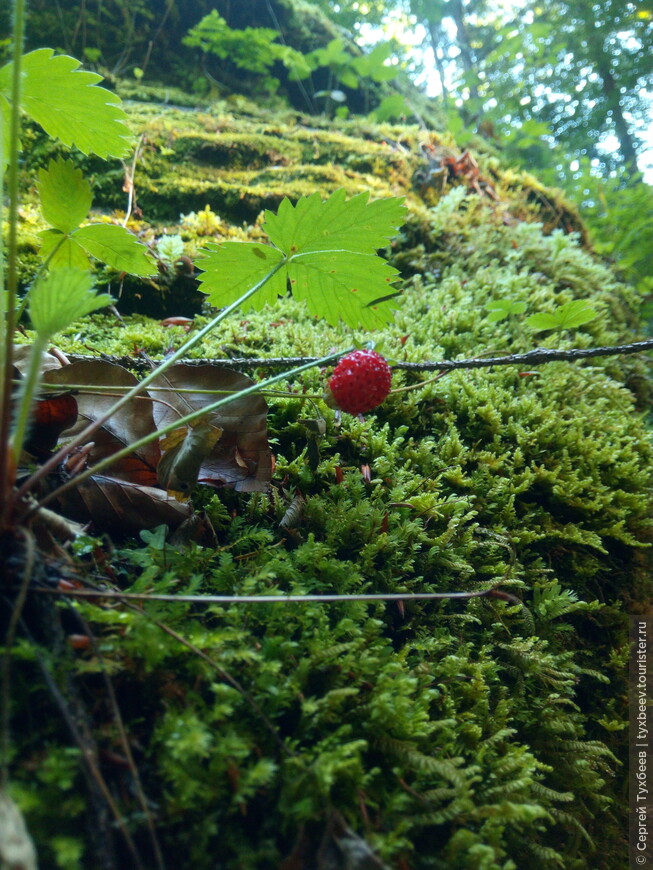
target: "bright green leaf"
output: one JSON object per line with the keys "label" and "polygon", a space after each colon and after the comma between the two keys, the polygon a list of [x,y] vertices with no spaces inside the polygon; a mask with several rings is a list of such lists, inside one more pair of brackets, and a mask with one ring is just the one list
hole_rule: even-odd
{"label": "bright green leaf", "polygon": [[139,242],[126,228],[110,224],[93,224],[77,229],[71,234],[71,238],[84,249],[87,253],[117,270],[127,272],[134,275],[148,276],[156,273],[156,268],[146,246]]}
{"label": "bright green leaf", "polygon": [[51,229],[40,232],[41,243],[40,256],[45,261],[49,256],[48,267],[51,270],[62,268],[70,268],[90,271],[90,261],[84,250],[73,240],[58,230]]}
{"label": "bright green leaf", "polygon": [[107,294],[98,295],[94,294],[93,279],[89,272],[74,269],[53,271],[37,281],[32,288],[30,295],[29,313],[34,327],[40,338],[48,338],[66,328],[76,320],[93,311],[111,304],[114,300]]}
{"label": "bright green leaf", "polygon": [[[120,98],[96,84],[103,79],[98,74],[78,69],[80,62],[66,55],[54,56],[53,49],[34,50],[22,58],[22,107],[29,116],[43,127],[50,136],[60,139],[66,146],[74,145],[85,154],[94,153],[101,157],[121,157],[128,153],[132,136],[125,124],[126,115],[119,106]],[[12,63],[0,68],[0,92],[9,98]]]}
{"label": "bright green leaf", "polygon": [[379,257],[373,254],[353,252],[315,252],[293,258],[289,263],[287,269],[293,295],[306,303],[310,312],[335,326],[341,318],[349,327],[371,329],[382,327],[392,319],[392,310],[383,303],[369,304],[390,292],[389,283],[396,279],[398,272]]}
{"label": "bright green leaf", "polygon": [[324,203],[318,193],[300,199],[294,207],[286,198],[281,204],[277,214],[267,212],[264,227],[276,248],[250,243],[226,243],[220,246],[209,246],[207,258],[202,261],[204,292],[209,293],[212,304],[222,307],[233,301],[262,278],[286,256],[286,264],[249,304],[259,307],[285,292],[289,280],[293,295],[305,302],[312,313],[334,324],[341,318],[350,327],[373,328],[387,322],[391,318],[390,308],[377,300],[390,294],[389,285],[399,273],[375,254],[377,249],[385,246],[403,220],[404,209],[401,199],[394,198],[368,203],[368,194],[358,195],[346,202],[344,190],[338,190]]}
{"label": "bright green leaf", "polygon": [[412,114],[411,110],[403,96],[400,94],[393,94],[384,98],[378,107],[370,113],[370,117],[378,123],[391,119]]}
{"label": "bright green leaf", "polygon": [[358,78],[352,70],[347,67],[338,68],[336,72],[337,77],[344,86],[353,89],[358,88]]}
{"label": "bright green leaf", "polygon": [[51,160],[47,169],[41,169],[38,174],[37,188],[39,193],[41,208],[45,220],[53,227],[67,233],[77,228],[87,215],[92,203],[92,194],[90,185],[83,177],[80,169],[76,168],[71,161],[60,158],[56,160]]}
{"label": "bright green leaf", "polygon": [[368,202],[368,193],[359,194],[346,201],[344,189],[338,189],[326,201],[322,201],[318,193],[301,198],[294,207],[287,198],[282,201],[276,215],[267,210],[264,228],[273,243],[289,256],[299,253],[340,250],[344,253],[349,252],[372,253],[385,246],[403,222],[405,209],[402,198],[390,198]]}
{"label": "bright green leaf", "polygon": [[174,264],[178,259],[184,255],[185,251],[185,246],[183,240],[180,235],[176,234],[165,235],[156,240],[156,250],[158,255],[163,261],[169,265]]}
{"label": "bright green leaf", "polygon": [[[235,242],[227,242],[220,245],[209,245],[202,253],[206,255],[199,264],[203,271],[198,280],[204,285],[203,292],[208,293],[210,303],[219,308],[225,307],[235,301],[245,292],[265,277],[277,263],[283,259],[283,253],[269,246],[255,243]],[[250,299],[249,306],[259,310],[267,304],[272,305],[280,295],[285,295],[287,288],[287,275],[285,269],[281,269]]]}
{"label": "bright green leaf", "polygon": [[564,330],[578,327],[592,321],[597,316],[597,312],[593,309],[583,300],[574,300],[562,305],[553,312],[536,314],[529,317],[526,321],[527,325],[537,331],[552,329]]}
{"label": "bright green leaf", "polygon": [[489,313],[487,319],[488,323],[496,323],[501,321],[511,315],[524,313],[526,309],[526,303],[521,301],[515,301],[498,299],[487,302],[484,307]]}

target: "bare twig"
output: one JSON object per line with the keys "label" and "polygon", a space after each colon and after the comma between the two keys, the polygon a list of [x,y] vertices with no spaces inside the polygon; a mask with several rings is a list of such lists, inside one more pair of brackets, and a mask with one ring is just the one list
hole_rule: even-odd
{"label": "bare twig", "polygon": [[[635,354],[653,349],[653,339],[626,344],[588,348],[575,348],[564,350],[544,348],[536,348],[524,353],[496,357],[416,362],[397,361],[392,363],[392,369],[412,371],[448,371],[462,369],[487,368],[509,365],[540,365],[555,361],[574,361],[594,357],[631,354]],[[319,361],[320,357],[273,357],[269,358],[227,358],[223,359],[209,358],[179,360],[184,364],[190,366],[211,365],[237,370],[261,368],[265,369],[290,368]],[[118,357],[104,355],[100,358],[135,370],[149,371],[148,362],[126,356]],[[95,360],[99,358],[88,355],[69,354],[70,361],[87,360]]]}
{"label": "bare twig", "polygon": [[134,180],[138,158],[139,159],[144,137],[142,133],[138,140],[134,153],[131,167],[128,167],[126,163],[121,160],[125,174],[124,179],[123,189],[128,195],[128,201],[122,226],[126,227],[134,208],[137,208]]}
{"label": "bare twig", "polygon": [[99,598],[125,600],[178,602],[206,604],[245,604],[268,603],[303,603],[307,602],[320,603],[361,601],[459,600],[485,597],[502,600],[515,605],[523,604],[517,597],[496,587],[472,592],[414,593],[365,593],[344,595],[340,594],[266,595],[213,595],[193,594],[129,593],[111,590],[62,590],[53,588],[39,587],[31,591],[42,593],[69,596],[79,598]]}

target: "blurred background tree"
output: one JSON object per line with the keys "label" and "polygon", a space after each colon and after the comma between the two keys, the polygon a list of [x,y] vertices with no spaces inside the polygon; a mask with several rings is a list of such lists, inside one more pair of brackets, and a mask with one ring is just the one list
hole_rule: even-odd
{"label": "blurred background tree", "polygon": [[423,41],[415,51],[422,54],[421,73],[423,85],[442,102],[461,147],[477,133],[491,141],[509,160],[534,173],[545,183],[561,187],[580,207],[599,252],[616,260],[624,273],[647,297],[653,294],[653,122],[653,5],[650,0],[631,2],[620,0],[504,0],[503,4],[486,0],[389,0],[385,3],[321,1],[337,20],[362,34],[382,33],[393,13],[403,12],[407,34],[411,28],[423,33]]}

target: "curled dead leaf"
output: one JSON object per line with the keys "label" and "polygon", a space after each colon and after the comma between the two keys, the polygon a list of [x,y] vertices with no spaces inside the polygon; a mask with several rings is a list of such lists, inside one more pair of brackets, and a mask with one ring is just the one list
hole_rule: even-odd
{"label": "curled dead leaf", "polygon": [[[238,491],[265,491],[272,475],[272,455],[268,444],[266,419],[268,407],[264,398],[256,393],[234,400],[202,417],[202,422],[222,430],[222,435],[202,461],[198,472],[198,482],[212,486],[232,486]],[[250,387],[254,382],[243,373],[210,365],[195,366],[186,364],[174,365],[151,383],[152,395],[158,399],[153,408],[154,420],[157,428],[163,428],[184,415],[205,408],[219,398],[215,391],[224,391],[225,395]]]}

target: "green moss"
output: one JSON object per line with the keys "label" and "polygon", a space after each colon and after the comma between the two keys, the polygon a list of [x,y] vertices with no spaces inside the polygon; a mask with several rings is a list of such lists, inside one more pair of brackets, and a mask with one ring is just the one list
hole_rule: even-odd
{"label": "green moss", "polygon": [[[370,604],[358,602],[193,607],[184,603],[149,604],[141,611],[79,607],[96,627],[149,797],[156,802],[156,824],[165,852],[199,868],[251,869],[277,868],[303,831],[321,841],[326,807],[336,808],[391,866],[424,870],[529,870],[558,867],[603,870],[625,867],[621,846],[624,825],[627,611],[641,609],[650,595],[652,445],[636,385],[646,383],[645,362],[632,356],[539,366],[534,375],[514,366],[452,373],[409,393],[397,393],[363,421],[318,405],[328,427],[316,454],[301,420],[316,411],[300,397],[270,400],[269,431],[277,461],[271,494],[197,493],[219,533],[218,549],[182,548],[148,535],[111,555],[113,578],[126,588],[215,593],[474,591],[498,584],[524,600],[525,609],[495,600]],[[584,248],[582,237],[543,227],[526,186],[504,174],[500,204],[457,186],[429,209],[409,188],[416,157],[360,137],[345,162],[333,159],[355,140],[355,126],[307,130],[287,119],[238,118],[211,139],[210,117],[190,115],[179,136],[155,122],[136,178],[141,204],[177,222],[179,213],[212,206],[211,234],[218,238],[260,237],[257,213],[283,196],[335,188],[409,193],[410,218],[390,251],[405,273],[404,291],[394,321],[376,337],[384,353],[396,360],[417,361],[525,351],[535,344],[564,347],[609,344],[636,337],[638,298]],[[287,299],[271,310],[241,312],[192,351],[194,357],[321,355],[350,339],[307,316],[300,304]],[[17,705],[38,711],[18,736],[15,781],[32,831],[51,856],[58,823],[65,837],[82,812],[29,789],[44,720],[54,759],[64,759],[68,738],[53,716],[45,689],[31,673],[19,686]],[[95,315],[59,338],[66,352],[130,355],[137,345],[156,358],[184,334],[137,315],[119,329],[111,318]],[[525,316],[575,298],[589,299],[599,316],[571,334],[536,336],[525,327]],[[526,302],[527,314],[489,324],[484,303],[497,298]],[[99,700],[93,714],[102,747],[118,746],[115,725]],[[119,799],[146,855],[145,827],[129,792]],[[97,700],[97,660],[80,659],[76,677]],[[326,373],[312,369],[293,388],[320,394]],[[181,226],[188,245],[202,245],[203,222],[200,217]],[[306,499],[292,529],[279,524],[297,492]],[[275,128],[289,133],[286,164],[274,162]],[[203,652],[203,658],[152,624],[161,620]],[[206,146],[221,166],[192,163]],[[395,387],[425,379],[396,370]],[[224,668],[247,690],[247,698],[224,678]],[[164,148],[180,159],[172,172]]]}

